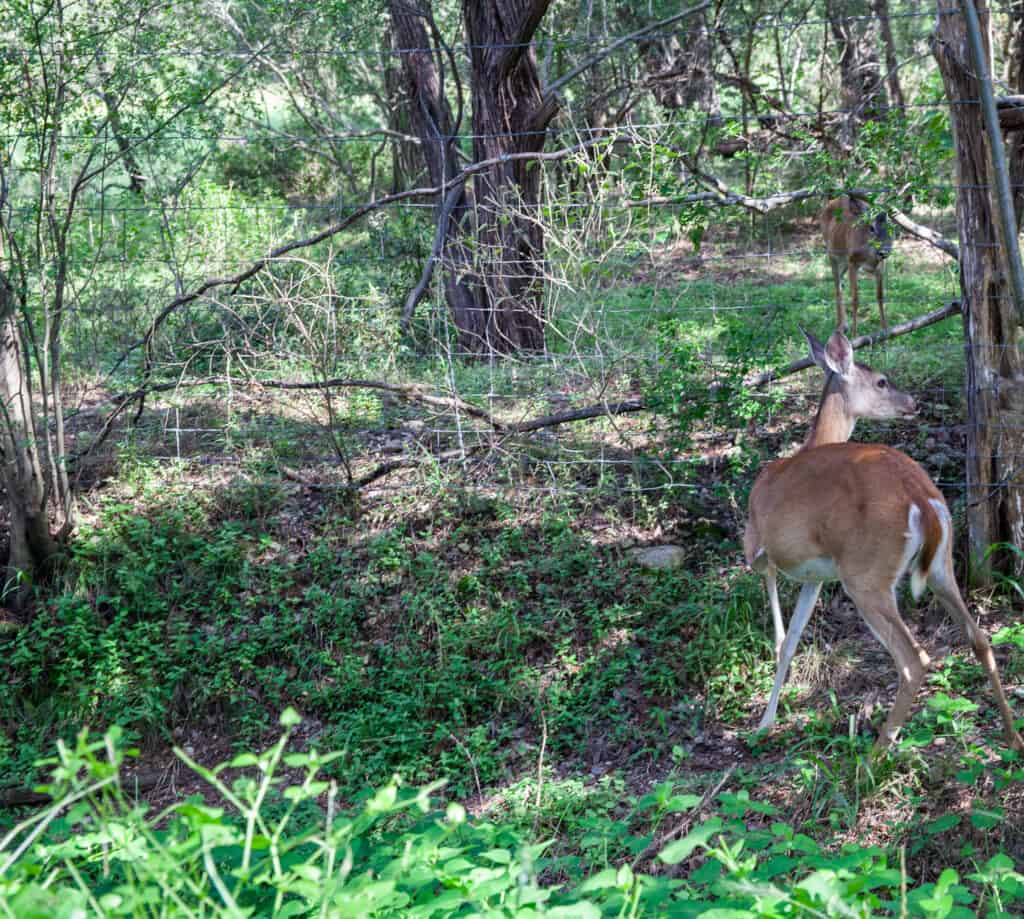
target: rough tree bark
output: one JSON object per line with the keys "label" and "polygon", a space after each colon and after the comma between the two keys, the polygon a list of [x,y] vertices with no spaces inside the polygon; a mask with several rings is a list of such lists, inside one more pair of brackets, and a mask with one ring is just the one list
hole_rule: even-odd
{"label": "rough tree bark", "polygon": [[[1024,478],[1021,461],[1024,456],[1024,392],[1020,385],[1022,363],[1017,344],[1017,318],[1014,312],[1000,240],[988,141],[981,105],[973,104],[982,96],[972,63],[964,18],[942,2],[932,43],[949,102],[957,172],[957,220],[960,243],[960,277],[964,315],[967,402],[969,419],[966,468],[968,537],[972,579],[983,584],[990,579],[992,562],[1004,567],[1012,561],[1005,553],[986,558],[989,547],[998,542],[1024,547]],[[989,9],[978,3],[983,39],[988,54]],[[957,104],[968,99],[972,104]]]}
{"label": "rough tree bark", "polygon": [[[460,172],[458,145],[459,120],[454,116],[446,96],[444,81],[444,63],[439,59],[444,52],[431,33],[432,20],[429,6],[420,0],[389,0],[394,40],[398,48],[407,50],[401,54],[403,89],[411,130],[420,140],[420,148],[433,186],[442,185]],[[440,264],[447,303],[461,339],[466,338],[463,331],[480,311],[479,284],[474,276],[471,252],[466,242],[466,236],[472,233],[471,204],[466,188],[461,186],[438,198],[436,214],[442,242],[437,258]],[[402,323],[408,325],[419,296],[407,302]],[[433,267],[432,263],[425,268],[426,281]],[[417,290],[426,288],[424,282]]]}
{"label": "rough tree bark", "polygon": [[838,44],[842,118],[839,134],[844,147],[851,147],[857,135],[860,124],[872,118],[877,118],[886,107],[885,86],[881,76],[877,53],[878,41],[876,23],[866,5],[826,0],[826,9],[834,39]]}
{"label": "rough tree bark", "polygon": [[38,446],[40,438],[34,422],[31,390],[24,362],[25,352],[21,337],[16,297],[12,285],[0,270],[0,404],[2,411],[0,422],[0,479],[5,489],[10,520],[8,558],[0,598],[0,603],[19,610],[26,606],[33,582],[48,573],[58,552],[58,543],[51,534],[47,510],[48,490]]}
{"label": "rough tree bark", "polygon": [[[1024,0],[1017,0],[1008,8],[1009,28],[1008,42],[1009,52],[1007,60],[1006,81],[1010,92],[1016,94],[1024,93]],[[1018,232],[1024,219],[1024,131],[1017,130],[1010,134],[1007,154]]]}
{"label": "rough tree bark", "polygon": [[[473,354],[485,355],[543,351],[545,322],[543,302],[544,266],[544,235],[542,222],[537,217],[542,172],[537,164],[523,161],[500,163],[474,178],[481,307],[459,327],[464,346]],[[477,161],[543,149],[548,125],[558,109],[558,99],[542,92],[534,50],[530,43],[552,0],[466,0],[463,6],[465,29],[470,51],[473,110],[473,157]]]}
{"label": "rough tree bark", "polygon": [[[438,259],[443,274],[446,298],[457,332],[460,354],[473,358],[544,350],[543,282],[544,278],[544,236],[538,215],[541,170],[535,162],[500,162],[475,176],[473,192],[456,189],[439,200],[437,214],[441,244]],[[543,149],[548,124],[559,107],[556,98],[543,95],[530,42],[551,0],[467,0],[464,6],[464,21],[471,64],[473,156],[476,161]],[[427,0],[389,0],[392,24],[398,46],[414,50],[401,55],[414,132],[419,136],[433,184],[440,184],[459,172],[457,138],[459,118],[452,115],[443,78],[458,79],[453,66],[445,70],[444,55]],[[405,320],[410,319],[415,300],[406,303]]]}

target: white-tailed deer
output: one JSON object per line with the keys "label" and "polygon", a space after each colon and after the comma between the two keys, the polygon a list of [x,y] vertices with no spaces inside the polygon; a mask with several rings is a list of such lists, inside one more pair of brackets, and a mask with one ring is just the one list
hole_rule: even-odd
{"label": "white-tailed deer", "polygon": [[840,281],[848,270],[852,318],[852,334],[856,335],[859,300],[858,289],[858,272],[862,268],[875,276],[876,295],[882,328],[887,328],[884,306],[884,289],[883,264],[893,248],[885,213],[881,212],[871,221],[866,220],[867,206],[862,202],[844,195],[827,202],[818,219],[825,242],[834,280],[838,328],[845,332],[847,326]]}
{"label": "white-tailed deer", "polygon": [[[893,388],[884,375],[854,362],[851,342],[837,329],[825,345],[805,332],[812,357],[828,378],[807,440],[797,453],[764,467],[751,491],[744,547],[748,563],[765,577],[776,635],[777,670],[772,693],[758,729],[768,729],[775,721],[780,693],[797,646],[825,581],[839,580],[873,634],[891,654],[899,674],[899,689],[875,746],[885,748],[895,739],[923,682],[930,660],[899,615],[896,584],[909,571],[911,591],[917,599],[927,584],[950,615],[960,622],[991,682],[1010,746],[1022,751],[1024,743],[1016,730],[987,636],[966,608],[954,576],[952,551],[953,525],[945,500],[924,470],[904,453],[884,445],[848,443],[857,418],[892,418],[916,414],[914,398]],[[787,635],[781,615],[776,580],[779,571],[803,583]]]}

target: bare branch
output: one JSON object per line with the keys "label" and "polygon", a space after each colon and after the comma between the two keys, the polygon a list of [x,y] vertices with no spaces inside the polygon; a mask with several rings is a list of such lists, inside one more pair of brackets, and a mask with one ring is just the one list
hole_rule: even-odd
{"label": "bare branch", "polygon": [[415,309],[431,280],[435,267],[448,236],[448,219],[453,209],[463,193],[463,187],[459,185],[451,189],[438,213],[435,237],[432,249],[425,263],[418,283],[408,296],[404,305],[401,322],[401,330],[404,335],[408,332]]}
{"label": "bare branch", "polygon": [[710,6],[710,0],[706,0],[696,6],[644,27],[618,39],[605,48],[586,59],[566,74],[559,78],[545,89],[545,101],[553,97],[561,88],[581,74],[599,63],[624,45],[635,41],[649,33],[666,27],[678,21],[691,16],[706,9]]}
{"label": "bare branch", "polygon": [[887,210],[889,217],[899,226],[914,236],[928,243],[946,254],[958,262],[960,254],[959,248],[956,243],[948,240],[929,228],[919,224],[910,219],[906,214],[898,210]]}
{"label": "bare branch", "polygon": [[[556,161],[578,153],[602,141],[591,139],[561,150],[548,152],[527,152],[506,154],[471,164],[446,182],[436,186],[411,189],[384,196],[361,206],[346,217],[313,235],[281,245],[233,276],[208,278],[190,293],[177,297],[161,310],[151,323],[144,338],[130,346],[119,359],[119,364],[129,354],[141,346],[145,348],[148,356],[153,337],[169,316],[181,307],[196,300],[215,288],[226,286],[236,289],[275,260],[291,252],[315,245],[343,231],[370,213],[398,201],[421,197],[430,197],[445,193],[465,182],[468,177],[503,162],[517,160]],[[147,360],[147,376],[150,371]]]}
{"label": "bare branch", "polygon": [[[884,330],[855,338],[851,343],[854,349],[876,344],[926,327],[950,317],[961,313],[961,303],[957,299],[943,307]],[[748,388],[755,389],[777,380],[813,366],[813,360],[808,357],[793,362],[777,370],[766,371],[745,382]]]}

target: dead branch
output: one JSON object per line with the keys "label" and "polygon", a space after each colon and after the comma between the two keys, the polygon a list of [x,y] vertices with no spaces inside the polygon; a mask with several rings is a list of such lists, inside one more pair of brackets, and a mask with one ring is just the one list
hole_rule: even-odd
{"label": "dead branch", "polygon": [[893,209],[887,211],[890,218],[899,226],[914,236],[930,244],[955,260],[959,261],[960,253],[957,245],[929,228],[919,224],[910,219],[906,214],[901,211]]}
{"label": "dead branch", "polygon": [[[853,348],[857,349],[882,342],[921,329],[950,317],[961,313],[961,303],[957,299],[945,306],[890,328],[867,335],[860,336],[852,341]],[[808,357],[793,362],[777,370],[766,371],[745,382],[748,388],[755,389],[813,366],[814,362]]]}
{"label": "dead branch", "polygon": [[641,398],[612,403],[603,403],[575,410],[543,416],[524,422],[507,424],[505,428],[508,432],[519,434],[571,422],[604,416],[610,416],[643,411],[648,408]]}
{"label": "dead branch", "polygon": [[[957,245],[929,228],[917,223],[900,210],[886,207],[886,213],[896,224],[914,236],[928,243],[948,255],[955,260],[959,261],[959,249]],[[870,194],[862,189],[850,189],[846,192],[853,198],[870,203]]]}
{"label": "dead branch", "polygon": [[404,305],[401,322],[401,333],[407,335],[417,304],[425,292],[432,278],[436,264],[441,255],[448,233],[448,218],[463,192],[462,186],[456,186],[448,193],[437,215],[435,238],[431,251],[423,268],[421,276],[416,286],[409,294]]}
{"label": "dead branch", "polygon": [[[50,794],[27,789],[14,788],[0,791],[0,809],[9,809],[19,807],[40,807],[50,804],[54,800]],[[166,775],[165,770],[141,773],[135,776],[123,776],[120,783],[132,791],[148,791],[158,786]]]}

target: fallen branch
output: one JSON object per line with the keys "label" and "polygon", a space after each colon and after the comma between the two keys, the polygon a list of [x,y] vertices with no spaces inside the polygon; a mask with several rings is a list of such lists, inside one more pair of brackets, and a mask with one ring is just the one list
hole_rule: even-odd
{"label": "fallen branch", "polygon": [[[8,809],[18,807],[40,807],[52,803],[54,799],[50,794],[27,789],[9,789],[0,791],[0,809]],[[132,776],[121,776],[121,784],[130,791],[147,791],[158,786],[165,776],[165,771],[154,771]]]}
{"label": "fallen branch", "polygon": [[644,411],[648,408],[642,399],[636,399],[612,403],[603,403],[575,410],[542,416],[525,422],[507,424],[504,429],[511,433],[525,433],[543,428],[555,426],[560,424],[604,416],[614,416],[622,414]]}
{"label": "fallen branch", "polygon": [[[857,349],[882,342],[926,327],[950,317],[961,313],[961,302],[954,300],[946,306],[884,330],[858,337],[852,341],[853,348]],[[745,382],[746,387],[754,389],[759,388],[769,383],[798,372],[814,365],[813,359],[807,357],[793,362],[777,370],[766,371]]]}

